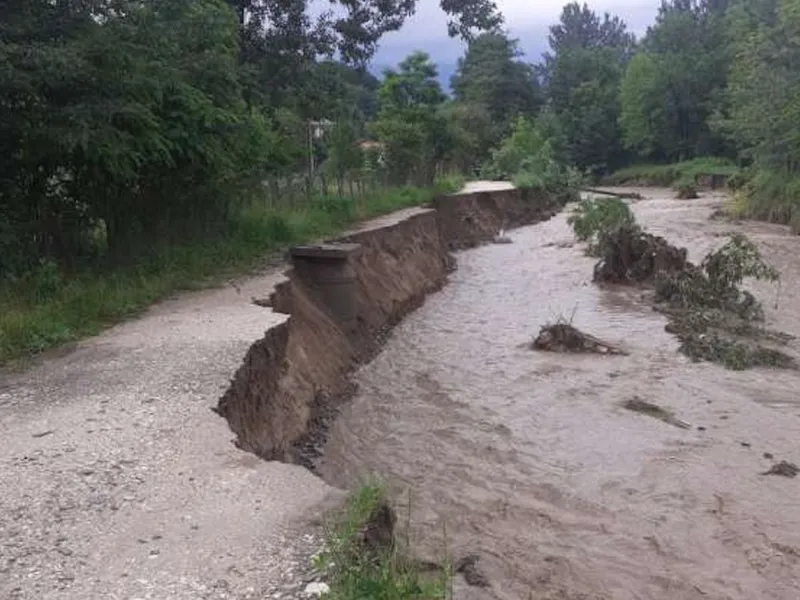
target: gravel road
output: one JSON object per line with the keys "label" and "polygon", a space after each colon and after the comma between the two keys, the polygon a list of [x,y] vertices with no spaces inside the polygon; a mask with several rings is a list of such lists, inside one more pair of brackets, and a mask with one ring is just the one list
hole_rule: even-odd
{"label": "gravel road", "polygon": [[117,326],[68,350],[41,359],[21,373],[0,373],[0,432],[4,441],[0,462],[0,599],[120,599],[291,598],[305,586],[308,558],[320,545],[309,520],[321,502],[337,498],[339,493],[300,467],[262,461],[235,448],[226,422],[210,411],[253,341],[286,317],[252,304],[251,297],[265,297],[283,274],[277,269],[234,286],[183,295],[153,307],[141,318]]}

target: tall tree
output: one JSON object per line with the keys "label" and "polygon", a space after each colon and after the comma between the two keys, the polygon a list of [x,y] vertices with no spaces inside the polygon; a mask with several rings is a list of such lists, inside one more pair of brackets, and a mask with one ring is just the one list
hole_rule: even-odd
{"label": "tall tree", "polygon": [[729,83],[730,117],[725,123],[728,133],[738,141],[742,149],[762,167],[795,175],[800,171],[800,42],[800,0],[757,0],[752,3],[737,2],[731,14],[731,27],[739,34],[735,38],[735,54]]}
{"label": "tall tree", "polygon": [[417,51],[413,53],[400,63],[398,71],[387,70],[379,90],[380,108],[377,120],[372,125],[379,140],[386,144],[391,174],[397,183],[413,182],[426,185],[432,183],[437,162],[444,157],[448,146],[446,122],[443,117],[441,110],[445,98],[437,79],[437,69],[426,53]]}
{"label": "tall tree", "polygon": [[[251,96],[265,95],[270,105],[282,102],[286,95],[294,92],[297,85],[308,72],[307,67],[321,56],[331,58],[335,56],[347,64],[365,65],[375,52],[379,40],[386,33],[398,30],[416,10],[418,0],[226,0],[234,9],[238,17],[242,34],[241,60],[250,67],[251,75]],[[449,16],[448,29],[449,34],[469,40],[479,31],[492,30],[500,26],[502,19],[493,0],[440,0],[440,7]]]}
{"label": "tall tree", "polygon": [[249,111],[243,101],[237,67],[238,30],[231,11],[219,0],[155,0],[115,3],[113,12],[106,2],[19,2],[13,18],[0,20],[0,55],[6,67],[0,76],[0,107],[13,118],[2,119],[4,146],[0,162],[0,211],[14,219],[19,242],[34,263],[40,257],[69,258],[78,248],[77,234],[87,235],[91,224],[103,223],[110,249],[120,256],[130,256],[134,236],[143,248],[155,239],[186,232],[196,224],[222,222],[232,186],[252,176],[271,150],[263,118]]}
{"label": "tall tree", "polygon": [[[717,153],[722,150],[719,139],[711,131],[710,118],[720,101],[727,74],[728,54],[724,39],[724,14],[728,3],[721,0],[671,0],[662,4],[655,22],[643,40],[641,52],[645,55],[630,64],[622,90],[623,113],[622,121],[628,146],[651,158],[678,160],[698,155]],[[644,77],[644,69],[649,70],[649,77]]]}
{"label": "tall tree", "polygon": [[531,66],[522,60],[517,41],[502,33],[487,33],[478,37],[469,44],[464,57],[459,60],[457,72],[452,79],[451,85],[457,102],[478,106],[489,113],[494,131],[494,141],[498,141],[507,135],[511,125],[518,116],[533,116],[539,109],[543,101],[539,87]]}
{"label": "tall tree", "polygon": [[625,65],[634,48],[635,39],[627,30],[625,23],[617,17],[606,14],[600,19],[587,5],[574,2],[564,7],[559,23],[550,28],[550,50],[545,56],[541,72],[550,106],[560,121],[565,140],[566,150],[572,162],[582,168],[601,173],[621,163],[621,138],[618,124],[619,110],[618,90]]}

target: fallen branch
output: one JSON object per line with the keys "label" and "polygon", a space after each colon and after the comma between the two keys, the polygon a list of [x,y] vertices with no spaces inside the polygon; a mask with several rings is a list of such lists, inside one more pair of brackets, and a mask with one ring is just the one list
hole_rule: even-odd
{"label": "fallen branch", "polygon": [[673,413],[657,405],[645,401],[635,397],[623,403],[623,407],[628,410],[652,417],[674,426],[684,429],[688,429],[690,427],[689,423],[676,418]]}
{"label": "fallen branch", "polygon": [[637,192],[614,191],[614,192],[609,191],[595,188],[582,188],[581,191],[583,192],[595,194],[600,195],[604,195],[627,199],[639,200],[643,199],[643,196]]}
{"label": "fallen branch", "polygon": [[561,322],[555,324],[543,326],[532,344],[532,348],[536,350],[563,353],[593,353],[611,355],[628,355],[625,351],[590,335],[584,333],[567,323]]}

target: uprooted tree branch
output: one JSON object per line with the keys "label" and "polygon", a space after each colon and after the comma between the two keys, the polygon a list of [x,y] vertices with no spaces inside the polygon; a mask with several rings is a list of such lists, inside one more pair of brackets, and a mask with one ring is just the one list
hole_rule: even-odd
{"label": "uprooted tree branch", "polygon": [[796,360],[777,347],[788,342],[790,336],[765,329],[762,304],[748,291],[741,288],[745,278],[777,282],[780,274],[764,261],[757,247],[743,234],[733,234],[728,242],[717,250],[708,254],[698,267],[687,259],[687,249],[673,246],[665,239],[643,231],[621,199],[606,200],[585,200],[576,210],[570,220],[578,238],[590,242],[591,254],[599,258],[594,269],[594,281],[598,283],[653,285],[655,308],[670,317],[666,330],[676,335],[681,342],[680,351],[695,360],[718,362],[731,369],[739,370],[755,366],[771,366],[796,369]]}

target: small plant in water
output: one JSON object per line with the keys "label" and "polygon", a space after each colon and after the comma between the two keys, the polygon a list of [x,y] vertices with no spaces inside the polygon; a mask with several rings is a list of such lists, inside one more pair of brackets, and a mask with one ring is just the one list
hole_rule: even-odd
{"label": "small plant in water", "polygon": [[748,277],[773,282],[778,281],[780,276],[776,269],[764,261],[757,247],[743,234],[735,233],[727,243],[715,252],[708,254],[704,259],[701,265],[707,274],[712,286],[718,290],[726,290],[739,285]]}
{"label": "small plant in water", "polygon": [[568,218],[568,222],[572,227],[576,237],[581,241],[586,241],[590,242],[588,253],[593,255],[597,254],[595,240],[601,233],[612,231],[624,226],[635,226],[635,218],[629,206],[620,198],[615,197],[607,199],[583,199]]}

